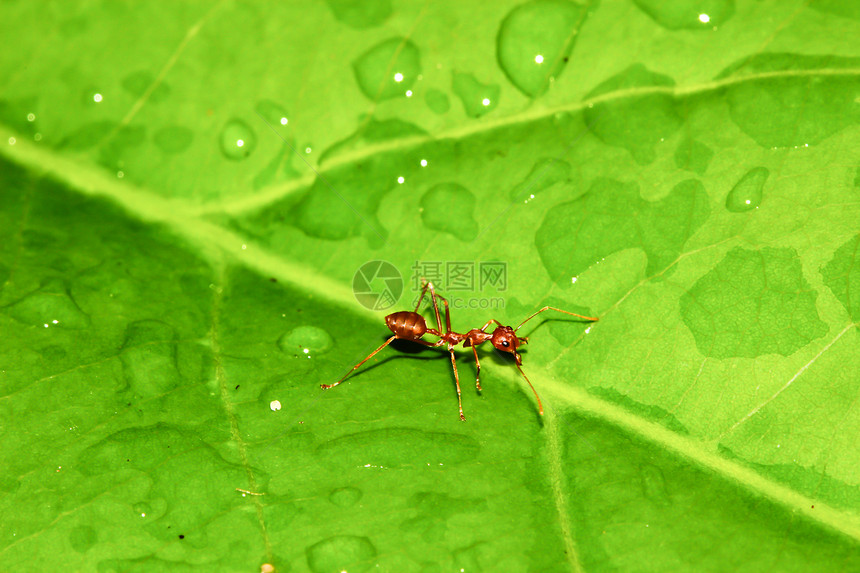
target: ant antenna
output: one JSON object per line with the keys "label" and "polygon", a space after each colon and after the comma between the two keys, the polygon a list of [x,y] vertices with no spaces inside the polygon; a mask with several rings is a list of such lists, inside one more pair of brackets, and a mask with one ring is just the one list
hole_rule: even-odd
{"label": "ant antenna", "polygon": [[527,322],[539,314],[547,310],[552,310],[560,312],[580,318],[586,320],[594,322],[598,321],[600,319],[597,317],[591,317],[578,314],[554,307],[546,306],[541,309],[535,312],[529,316],[518,325],[514,330],[515,333],[518,330]]}

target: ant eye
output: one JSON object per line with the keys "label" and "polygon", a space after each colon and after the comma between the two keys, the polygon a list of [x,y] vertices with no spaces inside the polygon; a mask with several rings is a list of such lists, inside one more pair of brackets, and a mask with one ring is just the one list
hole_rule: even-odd
{"label": "ant eye", "polygon": [[502,345],[505,347],[509,347],[509,342],[505,340],[506,341],[502,341]]}

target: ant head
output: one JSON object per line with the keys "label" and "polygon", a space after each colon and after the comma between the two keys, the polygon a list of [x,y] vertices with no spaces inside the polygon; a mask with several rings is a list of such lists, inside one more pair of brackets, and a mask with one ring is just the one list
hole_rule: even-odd
{"label": "ant head", "polygon": [[518,364],[521,364],[521,359],[516,349],[522,344],[527,343],[527,339],[517,337],[514,329],[509,326],[498,326],[493,332],[490,341],[497,350],[514,354]]}

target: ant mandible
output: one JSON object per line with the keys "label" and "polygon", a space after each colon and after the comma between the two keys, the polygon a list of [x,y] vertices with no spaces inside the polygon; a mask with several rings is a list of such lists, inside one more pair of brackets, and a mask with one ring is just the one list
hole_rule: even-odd
{"label": "ant mandible", "polygon": [[[476,389],[481,392],[480,375],[480,364],[476,348],[479,345],[489,341],[497,350],[513,354],[517,368],[532,390],[538,403],[540,416],[544,414],[542,403],[536,391],[521,367],[522,359],[517,349],[528,342],[528,338],[516,336],[516,332],[527,322],[544,311],[553,310],[591,321],[598,321],[598,318],[585,316],[550,306],[545,306],[530,315],[515,328],[503,325],[497,319],[491,319],[479,329],[472,329],[465,333],[452,332],[449,305],[446,298],[436,293],[432,283],[422,279],[422,290],[414,311],[398,311],[385,317],[386,325],[394,334],[380,346],[333,384],[321,384],[321,389],[330,389],[342,383],[350,374],[396,339],[410,341],[430,347],[438,347],[446,345],[449,352],[457,390],[460,419],[465,421],[462,405],[459,377],[453,349],[460,343],[465,347],[471,347],[476,361]],[[425,319],[417,312],[428,290],[432,301],[438,329],[428,328]],[[442,331],[442,323],[437,300],[441,300],[445,309],[445,332]],[[422,339],[426,333],[440,338],[435,343]],[[485,331],[494,322],[497,326],[491,334]]]}

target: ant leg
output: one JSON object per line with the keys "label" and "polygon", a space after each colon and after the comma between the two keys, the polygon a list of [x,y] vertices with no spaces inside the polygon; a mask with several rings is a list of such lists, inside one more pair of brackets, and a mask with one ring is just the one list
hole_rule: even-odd
{"label": "ant leg", "polygon": [[472,348],[474,354],[476,365],[476,387],[478,392],[481,392],[482,390],[479,377],[480,373],[480,368],[481,368],[477,353],[476,346],[473,345]]}
{"label": "ant leg", "polygon": [[449,348],[449,352],[451,357],[451,361],[455,378],[456,387],[458,396],[458,401],[460,417],[461,421],[465,421],[465,418],[462,406],[461,395],[461,391],[459,383],[459,378],[457,369],[456,364],[454,351]]}
{"label": "ant leg", "polygon": [[440,295],[436,295],[438,299],[442,300],[444,307],[445,307],[446,325],[447,328],[446,333],[450,333],[452,331],[451,326],[450,315],[450,311],[449,304],[446,298]]}
{"label": "ant leg", "polygon": [[522,321],[522,323],[513,330],[516,331],[521,327],[527,322],[539,314],[547,310],[552,310],[560,312],[580,318],[591,321],[597,321],[600,319],[597,317],[590,317],[571,312],[550,306],[546,306],[532,314]]}
{"label": "ant leg", "polygon": [[[431,288],[431,294],[432,292],[432,285],[424,279],[422,278],[423,287],[419,298],[417,302],[416,307],[414,311],[417,313],[420,307],[424,297],[429,287]],[[440,327],[441,329],[441,324]]]}
{"label": "ant leg", "polygon": [[342,383],[348,376],[362,365],[394,340],[397,336],[392,336],[385,342],[355,366],[349,371],[339,380],[332,384],[321,384],[321,389],[330,389]]}
{"label": "ant leg", "polygon": [[[442,328],[442,324],[437,302],[437,297],[442,298],[447,309],[447,301],[441,296],[436,294],[434,289],[433,284],[428,282],[425,288],[429,287],[431,293],[431,297],[437,322],[438,327],[441,332]],[[448,320],[448,329],[445,333],[450,332],[450,320]]]}
{"label": "ant leg", "polygon": [[520,365],[515,362],[516,367],[520,372],[532,390],[536,398],[539,408],[539,413],[542,417],[544,414],[544,412],[540,398],[537,393],[533,386],[525,374]]}

